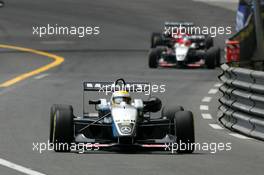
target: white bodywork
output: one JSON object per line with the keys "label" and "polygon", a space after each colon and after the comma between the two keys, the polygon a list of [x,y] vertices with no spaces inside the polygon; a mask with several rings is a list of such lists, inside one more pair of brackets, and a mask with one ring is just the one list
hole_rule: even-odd
{"label": "white bodywork", "polygon": [[134,102],[132,105],[121,102],[121,104],[119,105],[112,105],[111,108],[111,113],[113,120],[113,124],[114,124],[118,134],[118,136],[134,136],[135,132],[136,123],[140,114],[142,108],[143,110],[143,104],[142,100],[135,100],[135,104]]}
{"label": "white bodywork", "polygon": [[176,55],[176,60],[179,61],[183,61],[185,60],[189,50],[190,46],[187,46],[183,44],[178,44],[177,42],[174,46]]}

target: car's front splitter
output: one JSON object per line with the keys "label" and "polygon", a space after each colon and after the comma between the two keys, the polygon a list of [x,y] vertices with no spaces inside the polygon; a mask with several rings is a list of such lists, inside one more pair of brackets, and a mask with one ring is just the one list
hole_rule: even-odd
{"label": "car's front splitter", "polygon": [[175,63],[171,63],[164,61],[160,61],[159,63],[159,67],[164,68],[174,68],[183,67],[196,68],[200,68],[205,66],[205,64],[204,60],[201,59],[200,61],[188,64],[181,64]]}

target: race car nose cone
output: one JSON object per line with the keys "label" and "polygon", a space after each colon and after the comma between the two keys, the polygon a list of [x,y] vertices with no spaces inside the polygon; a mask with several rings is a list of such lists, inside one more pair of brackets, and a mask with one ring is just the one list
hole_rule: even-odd
{"label": "race car nose cone", "polygon": [[127,134],[131,133],[132,129],[131,130],[130,126],[122,126],[124,127],[120,127],[122,128],[120,129],[123,134]]}
{"label": "race car nose cone", "polygon": [[120,123],[119,125],[118,123],[118,126],[120,130],[121,133],[126,135],[131,134],[132,134],[133,130],[133,124],[132,123],[128,124],[125,125]]}

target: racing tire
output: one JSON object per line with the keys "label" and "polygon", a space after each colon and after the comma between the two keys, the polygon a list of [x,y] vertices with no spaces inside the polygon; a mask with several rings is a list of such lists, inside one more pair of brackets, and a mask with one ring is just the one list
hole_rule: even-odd
{"label": "racing tire", "polygon": [[74,118],[73,114],[73,110],[72,106],[68,105],[53,105],[51,108],[51,119],[50,123],[51,127],[50,131],[52,134],[52,136],[50,132],[50,139],[52,144],[53,142],[54,146],[54,151],[57,152],[70,152],[70,147],[72,142],[74,138],[73,117]]}
{"label": "racing tire", "polygon": [[155,48],[151,50],[149,54],[149,68],[157,68],[158,66],[158,61],[161,55],[161,53],[166,49],[162,48]]}
{"label": "racing tire", "polygon": [[205,64],[208,69],[215,69],[216,65],[216,55],[215,48],[210,48],[206,53],[205,60]]}
{"label": "racing tire", "polygon": [[0,1],[0,8],[5,6],[5,2],[4,1]]}
{"label": "racing tire", "polygon": [[205,48],[208,49],[209,49],[214,46],[214,42],[212,37],[208,36],[205,38]]}
{"label": "racing tire", "polygon": [[160,33],[152,33],[151,38],[151,48],[155,48],[160,45],[162,45],[162,34]]}
{"label": "racing tire", "polygon": [[221,51],[219,47],[217,47],[215,51],[216,59],[216,67],[220,67],[221,63]]}
{"label": "racing tire", "polygon": [[174,125],[175,135],[177,138],[177,142],[178,146],[177,153],[193,153],[194,149],[195,136],[194,129],[194,123],[193,116],[192,112],[188,111],[180,111],[176,113],[175,114],[174,121]]}
{"label": "racing tire", "polygon": [[53,136],[54,120],[54,115],[57,109],[60,108],[65,108],[63,107],[67,108],[71,108],[70,109],[72,112],[73,110],[72,106],[65,105],[59,104],[53,104],[50,109],[50,134],[49,139],[50,143],[53,143]]}
{"label": "racing tire", "polygon": [[183,111],[184,111],[184,108],[181,106],[165,106],[162,108],[161,115],[163,119],[165,117],[171,121],[173,121],[174,117],[176,112]]}

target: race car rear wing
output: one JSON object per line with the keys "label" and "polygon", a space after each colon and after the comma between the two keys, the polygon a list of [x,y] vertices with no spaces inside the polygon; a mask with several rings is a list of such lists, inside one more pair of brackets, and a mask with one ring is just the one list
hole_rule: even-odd
{"label": "race car rear wing", "polygon": [[[145,97],[149,98],[151,95],[151,85],[150,83],[142,82],[126,82],[122,79],[119,79],[114,82],[101,81],[93,82],[92,81],[86,82],[83,83],[83,115],[85,116],[90,115],[86,108],[90,103],[89,102],[91,98],[93,98],[97,100],[103,98],[110,98],[105,96],[111,95],[114,91],[126,90],[130,93],[134,93],[135,97],[137,93],[139,95],[142,97],[141,93],[143,93]],[[85,97],[86,95],[89,99],[88,101]],[[88,93],[90,92],[96,92],[94,93]],[[146,95],[145,91],[146,92],[148,93]]]}
{"label": "race car rear wing", "polygon": [[[192,35],[188,36],[183,36],[186,38],[190,40],[199,40],[204,39],[207,37],[204,35]],[[173,36],[173,38],[178,39],[178,38],[182,38],[182,36],[180,35],[177,35]]]}
{"label": "race car rear wing", "polygon": [[194,23],[190,22],[166,22],[165,21],[164,26],[169,27],[173,27],[184,26],[188,26],[186,27],[190,26],[194,26]]}
{"label": "race car rear wing", "polygon": [[84,82],[83,85],[83,90],[86,91],[91,91],[106,92],[104,91],[112,92],[121,90],[125,90],[129,92],[145,92],[150,90],[151,86],[151,84],[150,83],[142,82],[128,82],[124,84],[117,84],[114,82]]}

